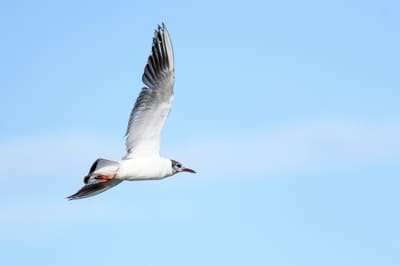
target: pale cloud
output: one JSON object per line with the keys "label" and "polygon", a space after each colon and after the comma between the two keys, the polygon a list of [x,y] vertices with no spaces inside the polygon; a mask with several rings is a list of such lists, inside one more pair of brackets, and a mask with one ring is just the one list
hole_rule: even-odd
{"label": "pale cloud", "polygon": [[[217,133],[206,136],[192,136],[185,140],[180,140],[178,145],[164,146],[162,150],[172,158],[177,159],[198,171],[198,176],[205,180],[216,177],[223,182],[245,178],[263,178],[290,174],[294,176],[299,173],[308,173],[314,171],[328,171],[332,169],[342,169],[367,166],[387,162],[400,163],[400,123],[396,121],[383,124],[359,123],[352,121],[313,121],[291,125],[273,130],[242,133],[229,132],[224,135]],[[124,211],[104,206],[97,211],[94,202],[87,201],[93,211],[85,213],[88,206],[80,208],[62,198],[80,187],[81,178],[93,160],[99,157],[118,159],[124,154],[123,139],[110,140],[110,138],[74,133],[76,134],[55,134],[54,136],[32,137],[1,143],[0,157],[2,174],[1,176],[3,192],[0,207],[1,216],[0,224],[40,224],[61,224],[77,218],[87,220],[98,217],[103,218],[111,213],[116,217],[123,217]],[[144,212],[139,208],[138,213]]]}
{"label": "pale cloud", "polygon": [[[162,153],[193,167],[201,173],[235,174],[258,173],[268,174],[281,173],[287,173],[327,168],[337,168],[370,164],[393,160],[400,161],[400,125],[398,121],[382,124],[363,123],[359,122],[331,120],[332,121],[312,121],[289,125],[277,129],[243,133],[228,132],[223,135],[219,132],[215,133],[211,132],[208,136],[192,136],[185,140],[180,140],[179,145],[163,146]],[[57,175],[57,173],[70,173],[82,175],[96,158],[101,157],[117,160],[124,155],[123,139],[113,139],[77,133],[73,134],[59,134],[55,136],[35,137],[1,143],[0,159],[1,163],[2,179],[8,176],[35,175],[41,174],[45,176]]]}
{"label": "pale cloud", "polygon": [[[387,161],[400,160],[400,125],[398,121],[382,124],[375,124],[359,123],[352,121],[314,121],[289,125],[278,129],[243,133],[230,132],[223,135],[219,132],[205,136],[191,136],[189,141],[179,140],[179,143],[164,142],[162,152],[200,171],[204,174],[210,172],[221,174],[230,174],[262,173],[267,174],[279,172],[286,173],[325,168],[338,168]],[[25,139],[2,143],[0,148],[1,172],[8,174],[1,177],[28,175],[43,175],[48,176],[67,171],[76,174],[83,174],[82,170],[86,171],[92,161],[99,157],[117,160],[124,155],[123,138],[110,140],[109,138],[94,137],[89,134],[58,134],[58,135]]]}
{"label": "pale cloud", "polygon": [[232,133],[222,136],[210,136],[194,139],[187,143],[184,150],[176,151],[179,156],[194,165],[200,166],[205,171],[225,175],[261,174],[265,175],[286,174],[328,169],[337,169],[367,165],[389,161],[400,161],[400,123],[396,122],[381,124],[369,124],[350,121],[310,121],[284,127],[272,131],[250,132],[243,134]]}

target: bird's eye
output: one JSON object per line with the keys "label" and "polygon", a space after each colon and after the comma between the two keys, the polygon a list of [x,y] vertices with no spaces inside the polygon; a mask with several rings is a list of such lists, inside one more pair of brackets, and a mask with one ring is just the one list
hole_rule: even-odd
{"label": "bird's eye", "polygon": [[177,169],[178,168],[181,168],[182,166],[182,165],[178,163],[179,164],[176,164]]}

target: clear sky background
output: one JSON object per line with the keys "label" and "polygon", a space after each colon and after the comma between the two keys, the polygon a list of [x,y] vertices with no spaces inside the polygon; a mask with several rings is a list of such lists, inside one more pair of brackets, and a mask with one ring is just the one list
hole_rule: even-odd
{"label": "clear sky background", "polygon": [[[1,1],[0,6],[0,120],[0,265],[272,265],[276,266],[345,265],[400,265],[400,105],[400,6],[397,1],[218,1],[205,0],[195,2],[179,1]],[[196,175],[182,174],[157,182],[126,182],[101,195],[78,201],[68,201],[64,198],[76,191],[92,162],[99,157],[119,160],[124,154],[124,134],[130,110],[142,86],[141,75],[149,53],[154,29],[160,22],[165,22],[172,37],[176,66],[175,102],[163,134],[162,155],[179,161],[198,171]]]}

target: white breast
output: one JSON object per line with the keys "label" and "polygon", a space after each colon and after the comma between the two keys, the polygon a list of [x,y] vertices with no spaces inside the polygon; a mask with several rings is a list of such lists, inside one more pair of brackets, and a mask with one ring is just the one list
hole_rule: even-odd
{"label": "white breast", "polygon": [[138,180],[161,179],[172,175],[172,171],[171,160],[165,158],[157,157],[146,157],[142,158],[135,157],[125,160],[120,160],[120,167],[118,171],[116,178],[124,180]]}

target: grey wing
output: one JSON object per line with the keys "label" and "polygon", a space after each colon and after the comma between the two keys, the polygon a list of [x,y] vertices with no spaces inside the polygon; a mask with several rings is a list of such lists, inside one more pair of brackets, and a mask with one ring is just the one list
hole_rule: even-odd
{"label": "grey wing", "polygon": [[135,154],[155,155],[159,154],[161,133],[172,104],[173,98],[174,74],[174,63],[172,43],[168,31],[163,23],[155,32],[152,45],[152,51],[144,70],[142,80],[146,86],[142,90],[137,99],[130,115],[126,136],[126,146],[127,152],[126,159]]}

